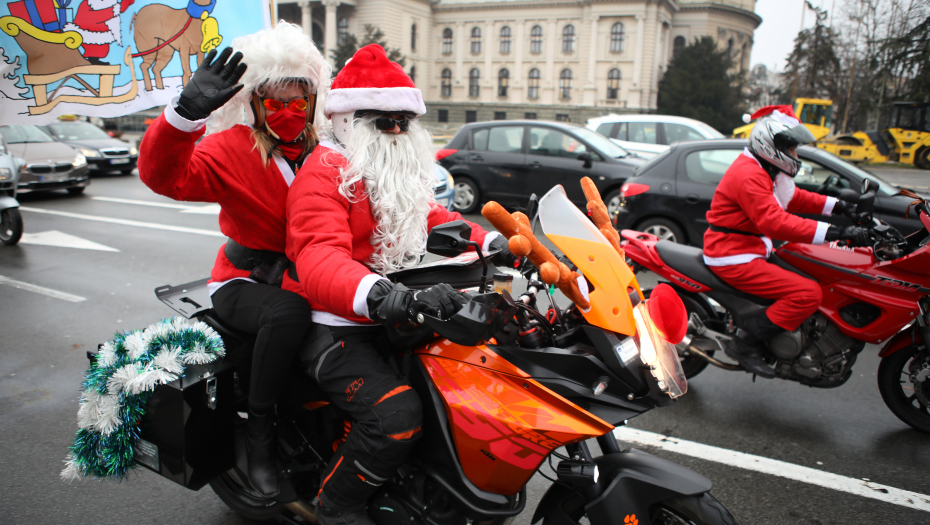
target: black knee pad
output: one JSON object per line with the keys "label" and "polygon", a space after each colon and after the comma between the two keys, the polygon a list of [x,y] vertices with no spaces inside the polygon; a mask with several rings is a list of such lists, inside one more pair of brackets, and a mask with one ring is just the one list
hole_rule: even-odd
{"label": "black knee pad", "polygon": [[381,429],[386,439],[386,445],[391,446],[392,442],[408,442],[417,440],[420,436],[423,417],[422,405],[418,395],[409,385],[403,385],[403,390],[380,400],[372,408],[381,423]]}

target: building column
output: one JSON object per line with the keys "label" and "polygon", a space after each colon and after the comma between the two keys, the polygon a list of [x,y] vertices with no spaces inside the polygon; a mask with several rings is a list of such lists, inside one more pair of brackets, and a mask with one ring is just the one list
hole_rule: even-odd
{"label": "building column", "polygon": [[523,103],[525,98],[522,81],[523,79],[523,62],[525,26],[527,22],[524,20],[517,20],[515,26],[513,48],[514,56],[514,66],[510,81],[511,99],[517,103]]}
{"label": "building column", "polygon": [[460,102],[468,100],[468,79],[464,74],[464,64],[465,44],[467,37],[464,32],[464,26],[463,22],[456,22],[453,36],[454,44],[455,66],[455,74],[454,72],[455,83],[459,85],[461,96],[457,101]]}
{"label": "building column", "polygon": [[490,102],[497,99],[497,71],[492,69],[492,50],[494,43],[494,33],[493,35],[494,26],[492,21],[487,21],[485,27],[485,33],[486,35],[484,51],[484,73],[491,88],[490,93],[486,92],[486,96],[481,97],[483,101]]}
{"label": "building column", "polygon": [[652,71],[652,78],[650,83],[649,98],[649,104],[650,108],[655,108],[657,104],[657,100],[658,84],[660,79],[660,75],[664,70],[664,65],[662,58],[664,50],[665,39],[663,22],[657,16],[655,33],[654,37],[655,41],[654,60]]}
{"label": "building column", "polygon": [[633,86],[629,94],[629,102],[628,106],[632,108],[641,108],[640,99],[643,60],[644,33],[645,25],[643,15],[637,15],[636,18],[637,23],[636,28],[636,49],[634,59]]}
{"label": "building column", "polygon": [[591,15],[591,20],[588,39],[590,43],[588,51],[587,78],[587,84],[584,91],[583,99],[585,106],[592,106],[596,105],[597,96],[596,73],[598,45],[599,38],[598,31],[598,26],[600,15]]}
{"label": "building column", "polygon": [[311,2],[307,0],[302,0],[297,3],[301,10],[301,25],[304,33],[312,39],[312,21]]}
{"label": "building column", "polygon": [[546,98],[540,97],[543,103],[553,104],[558,102],[557,89],[558,91],[558,79],[555,74],[554,68],[554,64],[559,35],[557,32],[557,20],[551,19],[548,25],[548,35],[544,34],[545,44],[548,48],[546,54],[545,85],[541,87],[542,92],[546,94]]}
{"label": "building column", "polygon": [[334,65],[333,59],[331,57],[336,48],[337,36],[337,7],[341,4],[340,0],[322,0],[322,3],[325,7],[325,50],[324,57],[331,66]]}

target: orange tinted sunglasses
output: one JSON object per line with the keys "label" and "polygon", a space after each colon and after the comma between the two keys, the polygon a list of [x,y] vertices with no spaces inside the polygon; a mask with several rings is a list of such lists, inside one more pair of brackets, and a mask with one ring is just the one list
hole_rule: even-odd
{"label": "orange tinted sunglasses", "polygon": [[308,106],[308,100],[301,98],[292,100],[286,103],[276,99],[265,98],[267,99],[262,99],[263,104],[266,109],[273,111],[279,111],[286,107],[293,111],[305,111]]}

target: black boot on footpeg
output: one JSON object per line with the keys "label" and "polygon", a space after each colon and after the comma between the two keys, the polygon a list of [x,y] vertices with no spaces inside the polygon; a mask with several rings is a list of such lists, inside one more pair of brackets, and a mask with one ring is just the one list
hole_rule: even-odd
{"label": "black boot on footpeg", "polygon": [[265,497],[273,497],[279,493],[279,479],[280,469],[278,465],[273,427],[274,413],[273,408],[257,414],[250,408],[247,428],[248,448],[247,452],[249,481],[252,486]]}
{"label": "black boot on footpeg", "polygon": [[338,510],[323,506],[322,501],[316,508],[315,516],[319,525],[376,525],[374,521],[369,517],[365,508],[353,510]]}
{"label": "black boot on footpeg", "polygon": [[739,363],[747,372],[752,373],[764,378],[774,378],[774,370],[764,362],[759,346],[749,344],[741,336],[744,332],[740,330],[733,339],[730,345],[726,347],[725,352],[728,356],[738,361]]}

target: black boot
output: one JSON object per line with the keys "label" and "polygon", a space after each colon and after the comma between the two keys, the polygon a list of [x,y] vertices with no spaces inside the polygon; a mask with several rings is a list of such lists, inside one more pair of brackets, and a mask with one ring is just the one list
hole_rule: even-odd
{"label": "black boot", "polygon": [[250,408],[247,428],[248,446],[247,454],[248,464],[248,475],[251,485],[264,496],[271,497],[279,494],[279,477],[280,469],[278,465],[273,427],[274,419],[274,408],[263,411],[254,411]]}
{"label": "black boot", "polygon": [[775,374],[773,369],[765,363],[761,352],[763,340],[768,340],[783,329],[772,323],[764,312],[746,319],[735,335],[732,344],[727,346],[725,351],[728,356],[737,360],[746,371],[764,378],[773,378]]}
{"label": "black boot", "polygon": [[354,510],[337,510],[324,506],[322,500],[316,509],[315,516],[319,525],[376,525],[373,520],[369,517],[365,508]]}

